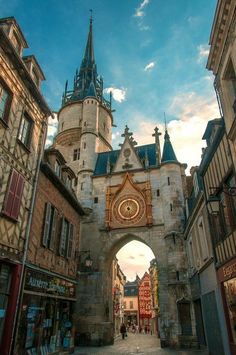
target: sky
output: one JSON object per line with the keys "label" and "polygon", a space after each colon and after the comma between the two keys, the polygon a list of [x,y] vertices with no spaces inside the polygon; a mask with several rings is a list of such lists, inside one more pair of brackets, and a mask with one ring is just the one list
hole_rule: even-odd
{"label": "sky", "polygon": [[[71,89],[76,68],[79,68],[85,48],[89,26],[90,8],[93,12],[94,50],[98,73],[103,76],[105,93],[113,92],[114,123],[118,126],[113,129],[113,148],[123,141],[120,136],[123,132],[126,123],[134,134],[134,138],[140,145],[154,142],[152,135],[155,125],[164,131],[164,111],[166,116],[168,129],[177,158],[180,162],[188,164],[187,174],[191,166],[199,165],[202,148],[205,144],[202,138],[208,120],[219,117],[218,105],[213,87],[213,75],[205,68],[209,49],[209,38],[217,0],[71,0],[67,1],[59,0],[0,0],[0,17],[15,16],[29,44],[29,49],[25,50],[24,55],[34,54],[47,78],[42,87],[42,91],[51,109],[56,112],[60,109],[62,92],[67,78]],[[57,120],[50,120],[47,143],[50,144],[52,137],[56,132]],[[130,267],[134,275],[136,271],[132,263]],[[163,143],[163,134],[160,141]]]}

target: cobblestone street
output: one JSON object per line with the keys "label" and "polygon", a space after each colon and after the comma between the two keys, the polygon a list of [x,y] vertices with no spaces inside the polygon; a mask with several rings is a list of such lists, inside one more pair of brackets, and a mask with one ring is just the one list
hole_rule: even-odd
{"label": "cobblestone street", "polygon": [[110,346],[102,347],[95,347],[91,348],[81,347],[76,349],[75,354],[88,355],[98,354],[103,355],[103,354],[124,355],[133,355],[137,354],[142,355],[172,355],[176,354],[183,355],[192,355],[196,354],[203,355],[208,355],[208,351],[198,350],[193,351],[181,350],[177,350],[161,349],[160,345],[160,341],[153,335],[140,334],[136,334],[128,333],[128,337],[124,340],[119,337],[116,339],[114,345]]}

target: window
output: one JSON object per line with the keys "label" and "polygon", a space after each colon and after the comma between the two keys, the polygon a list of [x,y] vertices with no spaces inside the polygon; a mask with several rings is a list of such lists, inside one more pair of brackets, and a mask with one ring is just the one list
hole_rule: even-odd
{"label": "window", "polygon": [[14,30],[11,40],[12,40],[12,43],[16,50],[19,55],[21,50],[21,45],[17,35]]}
{"label": "window", "polygon": [[95,197],[94,199],[94,203],[97,204],[98,202],[98,197]]}
{"label": "window", "polygon": [[173,206],[174,205],[170,204],[170,209],[171,213],[173,210]]}
{"label": "window", "polygon": [[86,149],[86,142],[83,143],[83,148]]}
{"label": "window", "polygon": [[6,123],[7,123],[10,106],[12,98],[12,95],[4,83],[0,82],[0,119],[1,119]]}
{"label": "window", "polygon": [[54,170],[55,172],[58,177],[62,176],[61,175],[61,167],[59,162],[58,161],[58,160],[55,161]]}
{"label": "window", "polygon": [[69,258],[73,257],[72,256],[73,248],[74,230],[74,226],[68,222],[64,217],[62,220],[61,234],[60,237],[59,254],[64,257]]}
{"label": "window", "polygon": [[167,180],[169,186],[170,184],[170,177],[167,177]]}
{"label": "window", "polygon": [[32,77],[37,86],[39,85],[39,78],[37,73],[34,67],[33,66],[32,73]]}
{"label": "window", "polygon": [[23,176],[13,169],[11,174],[7,192],[6,191],[6,195],[3,208],[3,213],[7,216],[15,220],[17,220],[19,213],[22,195],[25,181]]}
{"label": "window", "polygon": [[56,232],[58,217],[58,212],[54,206],[52,206],[48,201],[45,206],[45,215],[43,232],[43,236],[42,243],[46,248],[50,248],[52,251],[54,248],[55,240],[56,236]]}
{"label": "window", "polygon": [[83,189],[84,183],[82,181],[81,186],[81,191],[83,191]]}
{"label": "window", "polygon": [[204,261],[208,258],[208,248],[206,238],[205,228],[204,226],[203,219],[201,216],[198,221],[198,228],[200,243],[201,250],[203,262]]}
{"label": "window", "polygon": [[86,126],[86,122],[84,122],[84,126]]}
{"label": "window", "polygon": [[18,138],[21,142],[22,143],[28,148],[30,147],[31,138],[32,134],[33,122],[32,120],[27,113],[24,113],[23,117],[22,118],[19,131]]}
{"label": "window", "polygon": [[159,197],[160,195],[160,190],[158,188],[156,191],[156,196]]}
{"label": "window", "polygon": [[66,181],[66,185],[68,188],[69,189],[73,188],[72,187],[72,180],[69,175],[68,177],[67,175]]}
{"label": "window", "polygon": [[233,64],[232,60],[230,59],[226,69],[224,78],[226,81],[227,85],[228,97],[232,106],[235,114],[236,112],[236,73]]}
{"label": "window", "polygon": [[85,166],[85,162],[84,159],[82,163],[83,167]]}
{"label": "window", "polygon": [[73,160],[76,161],[74,160],[79,160],[80,156],[80,148],[76,149],[74,149],[73,156]]}
{"label": "window", "polygon": [[176,271],[176,280],[179,281],[180,279],[179,275],[179,271]]}
{"label": "window", "polygon": [[133,309],[133,301],[130,301],[130,309]]}

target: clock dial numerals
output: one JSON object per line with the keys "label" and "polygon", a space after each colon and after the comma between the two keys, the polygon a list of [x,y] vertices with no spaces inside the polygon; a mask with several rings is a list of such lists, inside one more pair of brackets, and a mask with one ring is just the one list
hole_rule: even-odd
{"label": "clock dial numerals", "polygon": [[118,207],[118,212],[121,217],[125,219],[130,220],[134,218],[138,215],[140,209],[139,204],[136,200],[129,198],[120,203]]}
{"label": "clock dial numerals", "polygon": [[138,196],[128,195],[125,196],[127,197],[121,197],[117,199],[114,203],[113,208],[113,213],[115,218],[120,224],[125,225],[130,225],[135,224],[140,221],[140,220],[144,214],[145,210],[145,204],[143,199]]}

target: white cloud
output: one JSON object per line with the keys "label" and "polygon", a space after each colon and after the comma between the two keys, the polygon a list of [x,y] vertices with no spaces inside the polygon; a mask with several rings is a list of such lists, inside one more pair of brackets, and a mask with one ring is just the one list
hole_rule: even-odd
{"label": "white cloud", "polygon": [[[194,92],[182,92],[173,97],[167,113],[167,121],[169,115],[177,117],[179,119],[171,120],[168,124],[168,130],[172,144],[178,160],[182,163],[188,163],[188,173],[191,166],[199,165],[201,159],[202,147],[206,146],[202,138],[204,132],[208,121],[215,118],[219,117],[219,113],[217,101],[213,94],[202,96]],[[132,121],[136,122],[136,127],[134,133],[134,138],[138,143],[139,145],[149,144],[154,141],[153,135],[155,126],[157,126],[162,134],[160,138],[161,146],[163,146],[164,136],[164,123],[155,122],[149,117],[140,116],[138,113],[132,116]],[[205,80],[210,80],[207,76]]]}
{"label": "white cloud", "polygon": [[151,62],[145,66],[144,71],[147,71],[152,70],[155,65],[155,62]]}
{"label": "white cloud", "polygon": [[135,11],[134,17],[137,17],[142,18],[145,14],[146,13],[142,10],[149,4],[149,0],[143,0],[140,5]]}
{"label": "white cloud", "polygon": [[198,55],[197,62],[200,63],[206,58],[208,57],[209,53],[209,46],[206,44],[202,44],[197,47],[198,53]]}
{"label": "white cloud", "polygon": [[53,117],[51,116],[49,117],[48,122],[48,128],[47,132],[46,147],[47,147],[51,145],[53,141],[53,137],[55,136],[57,132],[58,124],[57,113],[53,113]]}
{"label": "white cloud", "polygon": [[105,93],[109,94],[111,92],[113,97],[115,101],[121,102],[125,100],[126,96],[127,89],[125,88],[123,88],[119,89],[114,87],[104,88],[104,93]]}
{"label": "white cloud", "polygon": [[[137,273],[141,278],[144,274],[146,270],[147,272],[150,265],[150,261],[155,257],[152,251],[149,247],[142,243],[137,241],[132,241],[124,246],[117,254],[118,261],[121,268],[124,273],[129,281],[135,280]],[[142,251],[142,255],[140,255],[140,251]]]}

